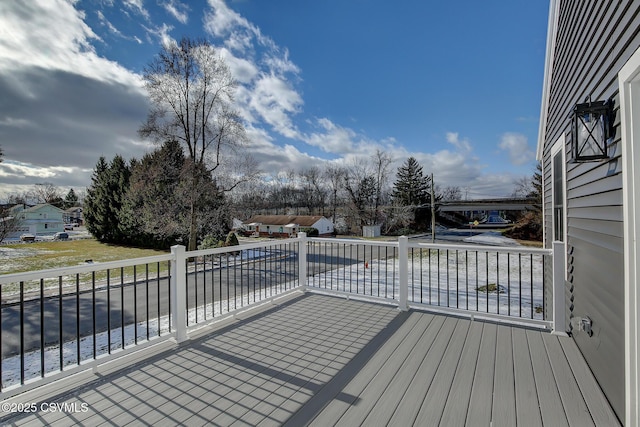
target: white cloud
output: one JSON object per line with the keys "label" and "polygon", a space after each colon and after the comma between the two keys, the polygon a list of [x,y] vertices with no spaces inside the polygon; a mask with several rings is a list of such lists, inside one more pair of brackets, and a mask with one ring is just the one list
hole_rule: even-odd
{"label": "white cloud", "polygon": [[142,16],[147,20],[149,20],[149,15],[148,11],[144,8],[143,4],[143,0],[123,0],[124,5],[131,10],[132,10]]}
{"label": "white cloud", "polygon": [[[114,62],[98,56],[90,42],[100,39],[84,21],[84,13],[75,9],[72,3],[64,0],[34,0],[26,2],[0,2],[0,26],[5,34],[11,34],[11,37],[0,37],[0,73],[15,74],[24,68],[33,67],[70,72],[102,81],[115,82],[142,88],[140,77]],[[18,75],[12,80],[21,80]]]}
{"label": "white cloud", "polygon": [[186,24],[188,21],[188,6],[182,3],[178,0],[171,0],[161,3],[163,8],[177,20],[182,24]]}
{"label": "white cloud", "polygon": [[173,29],[173,26],[164,23],[158,27],[151,28],[144,26],[143,27],[147,32],[147,34],[151,34],[157,38],[160,43],[164,46],[168,46],[176,43],[175,39],[171,37],[170,33]]}
{"label": "white cloud", "polygon": [[511,163],[517,166],[523,165],[535,159],[535,153],[530,148],[526,136],[516,133],[504,133],[498,146],[502,150],[507,152]]}
{"label": "white cloud", "polygon": [[446,135],[447,142],[453,145],[458,149],[462,151],[469,152],[473,149],[472,148],[467,138],[460,139],[458,132],[447,132]]}
{"label": "white cloud", "polygon": [[[0,32],[11,37],[0,37],[0,90],[3,100],[0,104],[0,140],[4,153],[4,161],[0,163],[1,193],[5,193],[46,180],[60,186],[85,187],[90,181],[91,170],[101,154],[110,159],[118,152],[127,157],[138,157],[149,148],[137,138],[136,132],[148,109],[141,77],[115,62],[97,55],[91,43],[101,40],[84,21],[86,14],[74,8],[77,2],[62,0],[35,0],[22,2],[0,2]],[[109,28],[107,21],[103,18],[103,24]],[[120,33],[113,27],[114,34]]]}
{"label": "white cloud", "polygon": [[258,113],[260,117],[276,131],[282,135],[289,138],[297,138],[300,134],[292,122],[291,116],[299,111],[303,103],[301,96],[292,88],[288,82],[281,78],[271,74],[272,75],[261,75],[253,86],[249,103],[249,107]]}

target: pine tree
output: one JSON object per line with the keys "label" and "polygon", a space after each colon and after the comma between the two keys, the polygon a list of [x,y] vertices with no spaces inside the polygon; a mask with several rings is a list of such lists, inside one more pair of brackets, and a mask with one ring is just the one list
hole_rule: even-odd
{"label": "pine tree", "polygon": [[85,202],[84,217],[87,230],[100,241],[103,234],[103,222],[106,215],[106,205],[109,201],[105,198],[107,193],[106,188],[108,165],[105,158],[101,156],[96,165],[92,174],[91,180],[91,184],[87,189],[87,193]]}
{"label": "pine tree", "polygon": [[78,198],[73,189],[72,187],[67,194],[64,201],[64,205],[65,209],[68,209],[76,206],[78,202]]}
{"label": "pine tree", "polygon": [[88,231],[101,242],[116,243],[122,243],[126,241],[127,237],[119,223],[119,212],[129,185],[130,171],[124,160],[120,155],[116,155],[108,166],[104,157],[100,157],[92,176],[92,184],[87,190],[87,196],[85,210],[85,219]]}
{"label": "pine tree", "polygon": [[430,177],[424,176],[422,167],[414,157],[410,157],[403,165],[399,167],[396,175],[397,179],[392,192],[392,198],[397,205],[404,206],[419,206],[430,202]]}

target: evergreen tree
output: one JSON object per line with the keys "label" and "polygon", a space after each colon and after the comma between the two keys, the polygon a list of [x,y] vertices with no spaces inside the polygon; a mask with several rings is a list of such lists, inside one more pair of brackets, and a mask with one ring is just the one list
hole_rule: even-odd
{"label": "evergreen tree", "polygon": [[116,155],[108,166],[104,157],[100,158],[92,176],[92,184],[87,190],[87,198],[85,202],[85,219],[88,231],[101,242],[116,243],[126,242],[127,237],[119,222],[119,214],[129,183],[130,171],[121,155]]}
{"label": "evergreen tree", "polygon": [[142,246],[165,248],[173,244],[178,240],[188,238],[188,228],[185,224],[184,214],[185,208],[179,188],[185,166],[185,160],[181,146],[175,141],[164,142],[162,147],[144,156],[141,161],[133,161],[131,165],[131,175],[129,189],[120,212],[120,222],[122,227],[131,238],[131,243]]}
{"label": "evergreen tree", "polygon": [[108,165],[105,158],[101,156],[98,161],[92,174],[91,181],[91,185],[87,188],[87,192],[85,202],[84,217],[87,230],[95,237],[100,240],[103,234],[103,225],[107,212],[107,207],[108,202],[106,185],[107,179]]}
{"label": "evergreen tree", "polygon": [[402,206],[419,206],[430,202],[430,177],[424,176],[422,167],[415,158],[411,157],[402,165],[398,168],[396,181],[393,188],[392,195],[395,204]]}
{"label": "evergreen tree", "polygon": [[78,200],[78,198],[73,189],[72,187],[67,194],[64,201],[64,205],[65,209],[69,209],[69,208],[77,206]]}

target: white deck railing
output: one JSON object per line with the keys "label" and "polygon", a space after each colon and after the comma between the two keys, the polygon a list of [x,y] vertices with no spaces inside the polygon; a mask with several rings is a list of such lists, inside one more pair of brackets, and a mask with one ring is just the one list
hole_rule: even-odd
{"label": "white deck railing", "polygon": [[333,294],[396,305],[401,310],[416,308],[467,316],[513,321],[564,332],[564,305],[563,256],[551,257],[554,252],[563,251],[563,245],[555,245],[553,250],[524,248],[429,244],[412,242],[404,236],[395,242],[346,239],[309,238],[301,232],[297,238],[264,241],[233,247],[188,252],[181,246],[174,246],[170,254],[151,257],[14,274],[0,275],[0,355],[0,397],[7,397],[56,378],[59,372],[69,374],[92,367],[126,353],[169,339],[181,342],[188,339],[193,330],[295,292],[306,291]]}

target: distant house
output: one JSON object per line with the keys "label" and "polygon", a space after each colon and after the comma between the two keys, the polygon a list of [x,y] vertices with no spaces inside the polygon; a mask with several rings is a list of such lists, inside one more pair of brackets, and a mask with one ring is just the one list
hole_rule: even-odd
{"label": "distant house", "polygon": [[31,234],[35,235],[50,234],[64,231],[63,210],[49,204],[39,204],[32,207],[28,207],[24,205],[17,205],[10,209],[11,216],[18,218],[19,222],[17,229],[8,235],[9,238],[16,238],[23,234]]}
{"label": "distant house", "polygon": [[63,221],[68,224],[72,223],[80,225],[84,225],[83,212],[83,207],[73,207],[64,211],[63,216]]}
{"label": "distant house", "polygon": [[543,183],[544,243],[549,249],[554,241],[565,245],[566,270],[562,272],[565,280],[568,330],[619,418],[627,426],[640,426],[640,177],[640,41],[640,2],[632,1],[585,2],[562,0],[551,0],[537,156],[543,167]]}
{"label": "distant house", "polygon": [[296,236],[301,229],[308,228],[314,228],[318,230],[320,236],[331,236],[334,230],[334,226],[332,222],[323,216],[303,216],[281,215],[257,215],[244,222],[243,227],[248,233],[261,236],[284,237],[291,237]]}

